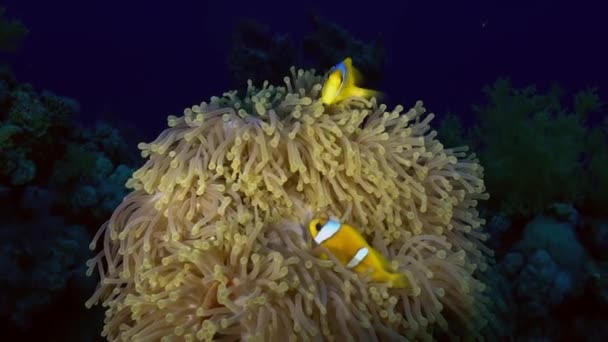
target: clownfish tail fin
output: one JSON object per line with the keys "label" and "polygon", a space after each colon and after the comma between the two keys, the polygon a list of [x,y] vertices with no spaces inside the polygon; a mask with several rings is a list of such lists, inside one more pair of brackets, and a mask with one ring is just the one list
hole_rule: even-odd
{"label": "clownfish tail fin", "polygon": [[391,275],[390,280],[392,287],[397,288],[405,288],[409,286],[410,284],[408,277],[405,274],[401,273],[395,273]]}
{"label": "clownfish tail fin", "polygon": [[383,95],[384,94],[380,92],[375,90],[353,86],[349,88],[349,94],[352,96],[357,96],[367,98],[375,97],[378,100],[382,99]]}

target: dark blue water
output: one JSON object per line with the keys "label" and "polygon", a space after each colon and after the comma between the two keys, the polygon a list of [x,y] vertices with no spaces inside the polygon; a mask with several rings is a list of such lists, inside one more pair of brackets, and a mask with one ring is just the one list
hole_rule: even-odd
{"label": "dark blue water", "polygon": [[369,41],[379,35],[387,53],[382,89],[390,96],[391,102],[409,105],[418,99],[425,100],[429,109],[441,113],[448,109],[461,115],[467,115],[470,103],[481,96],[480,89],[500,76],[508,76],[518,85],[536,84],[541,88],[558,81],[567,91],[589,86],[599,86],[602,95],[608,94],[608,70],[605,66],[608,50],[602,46],[608,31],[603,9],[599,1],[576,2],[560,1],[470,1],[465,3],[448,1],[402,1],[394,3],[387,1],[358,5],[349,2],[309,1],[306,6],[285,1],[242,2],[220,1],[205,2],[181,1],[166,3],[109,1],[86,3],[61,1],[5,0],[5,5],[12,16],[22,19],[31,32],[13,64],[19,79],[77,98],[82,103],[85,121],[100,115],[120,117],[134,122],[150,137],[164,125],[164,117],[236,86],[231,84],[226,65],[226,57],[231,45],[232,30],[238,18],[251,18],[269,26],[273,32],[288,34],[296,43],[313,29],[306,13],[311,10],[343,27],[360,40]]}

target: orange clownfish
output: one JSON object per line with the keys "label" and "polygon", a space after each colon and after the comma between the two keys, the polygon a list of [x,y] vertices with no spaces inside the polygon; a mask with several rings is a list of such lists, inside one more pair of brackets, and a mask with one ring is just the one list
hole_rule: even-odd
{"label": "orange clownfish", "polygon": [[[311,235],[316,243],[325,247],[346,267],[362,274],[369,272],[373,281],[380,282],[390,282],[392,287],[401,288],[407,287],[409,283],[407,276],[401,273],[396,273],[391,270],[389,263],[384,256],[368,244],[364,238],[356,229],[349,225],[340,222],[334,219],[324,219],[321,218],[310,221],[309,228]],[[323,255],[321,257],[325,259],[328,258]]]}
{"label": "orange clownfish", "polygon": [[352,59],[349,57],[331,68],[322,89],[321,99],[322,103],[328,105],[336,103],[353,96],[359,96],[368,98],[374,96],[378,97],[382,94],[373,90],[361,88],[357,86],[357,82],[361,81],[362,78],[360,72],[352,66]]}

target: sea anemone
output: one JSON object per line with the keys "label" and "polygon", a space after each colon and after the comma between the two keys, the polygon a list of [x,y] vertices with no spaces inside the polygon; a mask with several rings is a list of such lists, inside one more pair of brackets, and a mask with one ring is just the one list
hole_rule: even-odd
{"label": "sea anemone", "polygon": [[[132,190],[94,237],[91,248],[101,245],[98,255],[88,262],[90,275],[96,269],[102,281],[86,306],[101,302],[107,309],[103,335],[109,340],[213,340],[230,341],[341,340],[361,341],[431,339],[439,333],[477,335],[489,316],[481,277],[492,253],[484,245],[483,221],[475,208],[478,200],[486,199],[482,168],[467,148],[444,148],[428,125],[435,115],[426,114],[421,101],[404,114],[402,105],[390,111],[376,100],[354,97],[332,106],[324,106],[319,99],[322,79],[314,71],[292,70],[283,87],[264,84],[260,90],[249,83],[244,97],[233,91],[186,109],[181,117],[169,116],[168,126],[155,141],[138,145],[147,161],[126,183]],[[345,268],[330,256],[328,261],[318,257],[325,249],[314,245],[304,226],[313,216],[331,214],[359,229],[372,246],[392,260],[392,267],[407,274],[411,287],[396,289]]]}

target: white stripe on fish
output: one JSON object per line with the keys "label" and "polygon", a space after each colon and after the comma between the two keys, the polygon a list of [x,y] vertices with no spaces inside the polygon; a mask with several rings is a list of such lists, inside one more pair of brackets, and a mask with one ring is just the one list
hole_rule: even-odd
{"label": "white stripe on fish", "polygon": [[339,231],[341,227],[341,223],[335,220],[330,220],[327,221],[327,222],[321,229],[318,233],[314,238],[315,242],[320,245],[323,242],[330,238],[334,235]]}
{"label": "white stripe on fish", "polygon": [[364,247],[361,247],[356,253],[346,266],[346,268],[353,268],[355,267],[363,261],[368,254],[369,252],[368,248]]}

